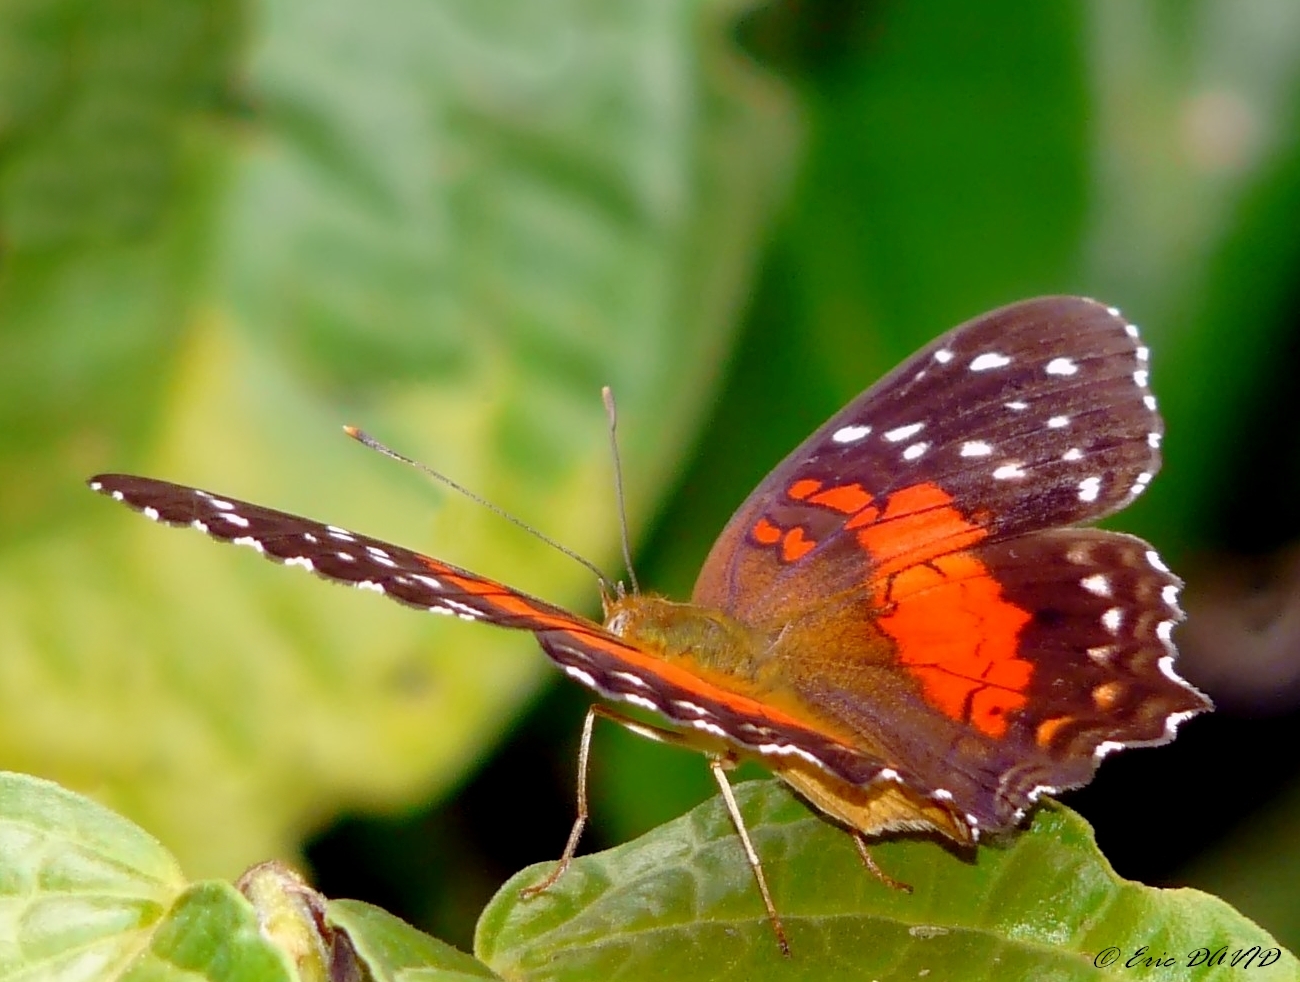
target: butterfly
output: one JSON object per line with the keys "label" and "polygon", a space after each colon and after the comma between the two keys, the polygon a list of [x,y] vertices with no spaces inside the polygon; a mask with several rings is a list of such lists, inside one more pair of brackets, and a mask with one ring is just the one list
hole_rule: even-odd
{"label": "butterfly", "polygon": [[713,544],[687,603],[620,588],[605,596],[602,624],[429,556],[339,528],[210,492],[147,478],[108,474],[90,479],[90,486],[164,524],[187,525],[275,560],[433,612],[531,632],[560,670],[607,699],[647,709],[658,722],[649,724],[602,704],[588,713],[580,751],[579,816],[559,866],[530,893],[550,886],[571,860],[586,816],[585,771],[594,718],[608,716],[647,736],[705,752],[733,817],[782,950],[788,952],[784,929],[723,771],[741,759],[756,759],[852,836],[869,866],[863,836],[926,831],[962,845],[1015,828],[1040,796],[1085,784],[1112,750],[1168,742],[1184,719],[1211,708],[1211,701],[1176,674],[1171,633],[1179,619],[1179,580],[1141,538],[1076,525],[1116,512],[1145,490],[1158,468],[1163,425],[1149,386],[1149,351],[1119,310],[1081,297],[1044,297],[993,310],[942,335],[848,404],[785,458],[746,499]]}

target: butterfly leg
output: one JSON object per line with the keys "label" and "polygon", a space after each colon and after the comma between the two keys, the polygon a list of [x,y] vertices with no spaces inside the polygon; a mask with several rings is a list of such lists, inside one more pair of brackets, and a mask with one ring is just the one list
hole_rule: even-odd
{"label": "butterfly leg", "polygon": [[867,844],[861,833],[853,829],[850,834],[860,857],[867,870],[884,885],[890,888],[910,894],[914,891],[911,885],[893,878],[883,871],[871,855]]}
{"label": "butterfly leg", "polygon": [[[552,887],[570,866],[589,815],[587,789],[591,742],[596,718],[601,717],[618,723],[637,735],[665,744],[699,751],[702,747],[688,734],[654,726],[625,715],[603,704],[594,704],[589,709],[584,720],[578,756],[577,799],[577,815],[563,852],[554,869],[542,881],[521,890],[521,898],[530,899]],[[761,863],[740,813],[725,771],[734,761],[726,757],[708,754],[709,766],[719,786],[730,817],[741,841],[782,953],[788,957],[790,952],[783,925],[774,905]]]}
{"label": "butterfly leg", "polygon": [[760,859],[750,839],[747,828],[740,813],[729,781],[726,775],[726,760],[715,756],[709,756],[709,766],[718,784],[732,822],[742,843],[779,946],[784,956],[790,957],[790,950],[782,922],[773,902]]}
{"label": "butterfly leg", "polygon": [[541,881],[522,890],[520,896],[525,899],[531,899],[553,886],[570,866],[589,815],[587,785],[590,751],[595,719],[600,715],[617,720],[617,716],[600,704],[590,706],[584,720],[579,746],[577,782],[577,814],[569,836],[561,856],[552,872]]}

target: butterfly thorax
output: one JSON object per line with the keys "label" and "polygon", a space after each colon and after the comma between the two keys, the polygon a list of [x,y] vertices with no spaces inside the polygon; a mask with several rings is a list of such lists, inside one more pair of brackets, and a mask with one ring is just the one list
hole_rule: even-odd
{"label": "butterfly thorax", "polygon": [[686,664],[694,670],[716,673],[756,681],[772,648],[769,639],[762,633],[718,610],[688,603],[675,602],[655,595],[635,594],[609,601],[606,607],[605,628],[619,637],[632,642],[666,660]]}

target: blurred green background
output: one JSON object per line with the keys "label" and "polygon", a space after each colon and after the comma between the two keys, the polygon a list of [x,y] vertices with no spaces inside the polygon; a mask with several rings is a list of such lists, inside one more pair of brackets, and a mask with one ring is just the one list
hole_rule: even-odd
{"label": "blurred green background", "polygon": [[[419,615],[133,519],[81,487],[95,470],[125,470],[194,483],[403,542],[595,615],[591,577],[498,518],[341,438],[339,424],[357,423],[614,570],[617,533],[599,385],[615,386],[639,575],[650,587],[684,597],[715,533],[761,475],[827,415],[927,339],[986,308],[1043,292],[1084,293],[1118,305],[1144,329],[1168,426],[1166,469],[1145,497],[1111,524],[1147,536],[1188,580],[1182,668],[1221,708],[1187,726],[1174,746],[1109,759],[1092,786],[1065,799],[1094,823],[1102,849],[1124,876],[1215,891],[1296,949],[1300,941],[1300,442],[1294,380],[1300,368],[1300,7],[1287,0],[1105,0],[1086,4],[689,0],[375,0],[9,0],[0,18],[0,766],[50,777],[107,802],[158,835],[194,876],[227,876],[268,856],[304,857],[325,892],[372,900],[465,947],[478,909],[510,872],[558,854],[572,817],[574,749],[587,696],[549,667],[531,639]],[[702,760],[604,728],[595,738],[591,848],[622,840],[676,815],[712,792]]]}

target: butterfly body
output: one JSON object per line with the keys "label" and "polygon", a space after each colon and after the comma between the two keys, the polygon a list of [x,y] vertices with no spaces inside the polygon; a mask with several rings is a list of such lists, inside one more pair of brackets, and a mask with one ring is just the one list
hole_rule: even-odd
{"label": "butterfly body", "polygon": [[1077,297],[1044,297],[991,311],[939,337],[838,412],[775,468],[738,509],[708,554],[688,604],[636,593],[607,599],[603,625],[432,557],[317,522],[187,487],[127,475],[100,475],[90,485],[159,521],[194,527],[272,558],[434,612],[533,632],[547,655],[568,675],[603,696],[652,711],[666,729],[717,759],[757,758],[828,816],[863,834],[928,829],[961,844],[1014,828],[1042,794],[1086,784],[1105,755],[1119,748],[1166,743],[1184,719],[1210,708],[1209,700],[1175,674],[1172,640],[1180,584],[1149,544],[1132,536],[1078,526],[1114,513],[1146,489],[1158,468],[1163,427],[1149,384],[1149,351],[1117,309]]}

